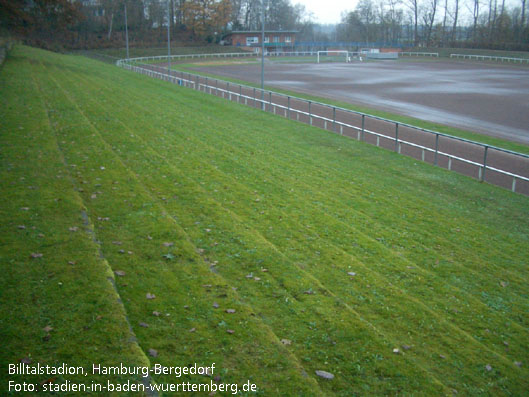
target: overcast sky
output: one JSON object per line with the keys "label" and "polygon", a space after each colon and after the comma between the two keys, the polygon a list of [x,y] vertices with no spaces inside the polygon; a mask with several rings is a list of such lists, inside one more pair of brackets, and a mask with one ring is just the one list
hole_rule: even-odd
{"label": "overcast sky", "polygon": [[[307,11],[312,12],[313,16],[312,20],[317,23],[328,24],[341,22],[341,13],[344,11],[353,11],[358,3],[358,0],[291,0],[292,5],[298,3],[305,5]],[[463,24],[464,20],[469,14],[468,7],[464,4],[468,3],[472,3],[472,1],[460,1],[460,11]],[[520,6],[522,0],[506,0],[505,3],[507,7]],[[480,10],[480,14],[487,12],[488,2],[481,2]],[[438,13],[441,16],[444,4],[438,1],[439,6]],[[501,5],[501,1],[498,1],[498,9]],[[453,4],[453,0],[449,0],[449,4]]]}
{"label": "overcast sky", "polygon": [[314,19],[313,17],[314,22],[325,24],[330,23],[339,23],[341,19],[341,13],[346,10],[352,11],[356,6],[358,0],[292,0],[293,4],[299,3],[305,5],[307,11],[313,13]]}

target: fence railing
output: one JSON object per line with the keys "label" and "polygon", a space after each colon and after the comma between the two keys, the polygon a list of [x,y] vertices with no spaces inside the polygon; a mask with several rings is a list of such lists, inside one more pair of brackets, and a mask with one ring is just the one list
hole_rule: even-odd
{"label": "fence railing", "polygon": [[498,56],[475,55],[463,54],[450,54],[450,58],[458,58],[474,60],[489,60],[505,62],[525,63],[529,63],[529,58],[502,57]]}
{"label": "fence railing", "polygon": [[507,188],[515,192],[529,195],[529,155],[524,154],[399,122],[319,102],[222,80],[179,71],[170,71],[166,68],[150,64],[138,64],[137,57],[133,63],[128,60],[121,60],[116,63],[120,67],[187,87],[266,111],[328,130],[404,154],[429,163]]}
{"label": "fence railing", "polygon": [[418,56],[435,57],[439,57],[439,53],[423,52],[399,52],[399,55],[414,56]]}

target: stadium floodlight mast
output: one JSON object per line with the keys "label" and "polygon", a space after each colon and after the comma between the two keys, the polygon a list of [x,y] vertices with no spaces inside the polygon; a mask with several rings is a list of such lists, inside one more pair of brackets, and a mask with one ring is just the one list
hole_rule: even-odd
{"label": "stadium floodlight mast", "polygon": [[265,35],[265,8],[264,1],[266,0],[261,0],[262,8],[261,22],[261,26],[262,30],[261,31],[261,101],[262,99],[261,106],[264,111],[265,106],[264,103],[264,59],[265,53],[264,55],[265,47],[264,43]]}
{"label": "stadium floodlight mast", "polygon": [[171,58],[170,35],[171,15],[169,5],[170,7],[170,2],[171,1],[167,0],[167,31],[168,51],[168,73],[170,76],[171,72]]}
{"label": "stadium floodlight mast", "polygon": [[127,13],[126,1],[125,3],[124,1],[124,7],[125,21],[126,39],[126,58],[129,59],[129,49],[128,32]]}

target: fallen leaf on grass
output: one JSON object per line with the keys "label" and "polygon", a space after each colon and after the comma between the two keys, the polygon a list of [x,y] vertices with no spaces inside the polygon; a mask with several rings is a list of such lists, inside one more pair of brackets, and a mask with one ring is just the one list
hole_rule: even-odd
{"label": "fallen leaf on grass", "polygon": [[118,276],[125,276],[126,273],[124,271],[120,270],[117,270],[113,272]]}
{"label": "fallen leaf on grass", "polygon": [[515,361],[514,363],[517,367],[521,367],[522,366],[522,362],[518,361]]}
{"label": "fallen leaf on grass", "polygon": [[292,341],[291,343],[291,340],[287,339],[281,339],[281,343],[284,345],[291,345]]}
{"label": "fallen leaf on grass", "polygon": [[501,287],[505,288],[506,287],[508,286],[508,283],[503,281],[500,282]]}
{"label": "fallen leaf on grass", "polygon": [[194,327],[190,329],[189,332],[192,333],[196,331],[196,327],[195,329]]}
{"label": "fallen leaf on grass", "polygon": [[151,300],[156,298],[156,296],[154,294],[148,293],[147,292],[146,297],[147,299]]}
{"label": "fallen leaf on grass", "polygon": [[141,327],[148,328],[149,326],[148,324],[143,322],[139,322],[139,324]]}
{"label": "fallen leaf on grass", "polygon": [[160,317],[160,313],[157,311],[153,311],[152,313],[153,315],[158,317],[159,315]]}
{"label": "fallen leaf on grass", "polygon": [[234,309],[226,309],[226,313],[234,313],[237,311]]}
{"label": "fallen leaf on grass", "polygon": [[163,246],[168,247],[170,247],[174,245],[174,243],[172,242],[165,242],[164,241]]}
{"label": "fallen leaf on grass", "polygon": [[226,332],[230,334],[234,334],[235,331],[230,329],[226,330]]}
{"label": "fallen leaf on grass", "polygon": [[18,225],[18,229],[22,229],[20,230],[26,229],[25,225]]}
{"label": "fallen leaf on grass", "polygon": [[158,354],[157,350],[150,348],[152,349],[148,349],[148,351],[149,355],[153,357],[157,357],[158,355]]}
{"label": "fallen leaf on grass", "polygon": [[354,272],[349,272],[347,274],[350,276],[354,276],[352,277],[356,276],[356,273]]}
{"label": "fallen leaf on grass", "polygon": [[31,253],[30,257],[31,256],[33,258],[39,258],[43,256],[43,254],[41,253]]}
{"label": "fallen leaf on grass", "polygon": [[122,242],[120,241],[113,241],[112,244],[117,245],[122,245]]}
{"label": "fallen leaf on grass", "polygon": [[44,331],[47,333],[51,332],[53,329],[54,328],[49,325],[48,325],[44,327],[43,330]]}
{"label": "fallen leaf on grass", "polygon": [[485,368],[487,371],[491,371],[492,369],[491,365],[487,364],[485,367]]}
{"label": "fallen leaf on grass", "polygon": [[316,370],[315,372],[317,376],[321,377],[325,379],[333,379],[334,377],[334,375],[333,374],[326,371],[320,370]]}
{"label": "fallen leaf on grass", "polygon": [[212,306],[214,307],[212,308],[219,308],[219,304],[216,302],[214,302]]}
{"label": "fallen leaf on grass", "polygon": [[74,232],[78,231],[78,227],[76,226],[72,226],[74,227],[69,227],[69,231]]}

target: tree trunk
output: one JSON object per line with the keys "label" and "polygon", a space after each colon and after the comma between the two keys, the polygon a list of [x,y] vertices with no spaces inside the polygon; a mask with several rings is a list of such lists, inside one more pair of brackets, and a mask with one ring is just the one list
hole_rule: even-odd
{"label": "tree trunk", "polygon": [[110,40],[111,38],[113,23],[113,11],[111,14],[109,26],[108,37],[107,39]]}
{"label": "tree trunk", "polygon": [[454,42],[456,41],[457,33],[457,27],[459,8],[459,0],[455,0],[455,8],[454,21],[452,31],[452,42]]}

